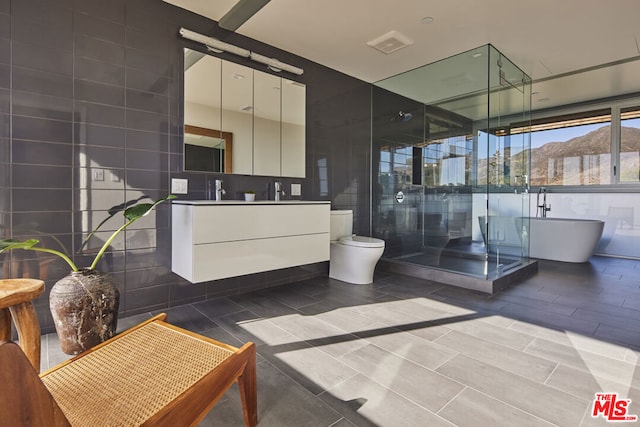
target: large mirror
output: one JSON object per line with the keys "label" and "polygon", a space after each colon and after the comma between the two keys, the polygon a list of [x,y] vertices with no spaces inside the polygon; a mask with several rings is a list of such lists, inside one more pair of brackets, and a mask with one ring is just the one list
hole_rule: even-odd
{"label": "large mirror", "polygon": [[184,170],[195,171],[229,173],[251,175],[305,177],[305,119],[306,89],[304,85],[190,49],[184,49]]}

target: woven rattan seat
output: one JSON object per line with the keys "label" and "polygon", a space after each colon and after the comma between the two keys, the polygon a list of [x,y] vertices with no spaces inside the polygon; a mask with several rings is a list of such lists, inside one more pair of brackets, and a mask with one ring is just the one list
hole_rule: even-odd
{"label": "woven rattan seat", "polygon": [[162,321],[160,315],[42,374],[41,381],[71,426],[87,426],[196,425],[236,379],[240,386],[246,424],[254,426],[257,422],[255,368],[255,346],[251,342],[239,349],[179,328]]}

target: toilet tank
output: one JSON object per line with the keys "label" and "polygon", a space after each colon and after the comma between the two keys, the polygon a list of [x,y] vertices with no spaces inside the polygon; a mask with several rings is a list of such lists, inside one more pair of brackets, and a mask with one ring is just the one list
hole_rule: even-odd
{"label": "toilet tank", "polygon": [[337,240],[341,237],[348,236],[352,235],[353,225],[353,214],[352,210],[330,210],[330,240],[332,241]]}

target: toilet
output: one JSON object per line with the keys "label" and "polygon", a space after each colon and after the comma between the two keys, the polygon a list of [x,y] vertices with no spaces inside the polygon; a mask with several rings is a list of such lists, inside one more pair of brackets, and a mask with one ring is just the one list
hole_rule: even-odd
{"label": "toilet", "polygon": [[374,269],[384,250],[385,244],[384,240],[361,236],[352,235],[353,223],[353,212],[349,210],[331,210],[330,215],[330,258],[329,277],[349,283],[356,284],[369,284],[373,282]]}

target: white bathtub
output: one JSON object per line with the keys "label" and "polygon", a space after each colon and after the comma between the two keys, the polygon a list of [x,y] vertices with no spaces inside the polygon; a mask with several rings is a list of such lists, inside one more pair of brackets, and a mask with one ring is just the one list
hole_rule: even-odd
{"label": "white bathtub", "polygon": [[[529,240],[529,257],[534,258],[576,263],[587,262],[597,246],[603,232],[604,222],[599,220],[558,218],[533,218],[524,218],[525,224],[529,224],[526,229]],[[489,216],[489,223],[490,236],[488,244],[491,251],[497,248],[504,254],[520,255],[522,251],[521,246],[523,217],[503,217]],[[485,221],[485,216],[478,217],[483,238],[487,245]]]}
{"label": "white bathtub", "polygon": [[587,262],[592,255],[601,237],[605,223],[599,220],[581,219],[547,218],[529,218],[529,222],[530,258],[543,259],[576,263]]}

